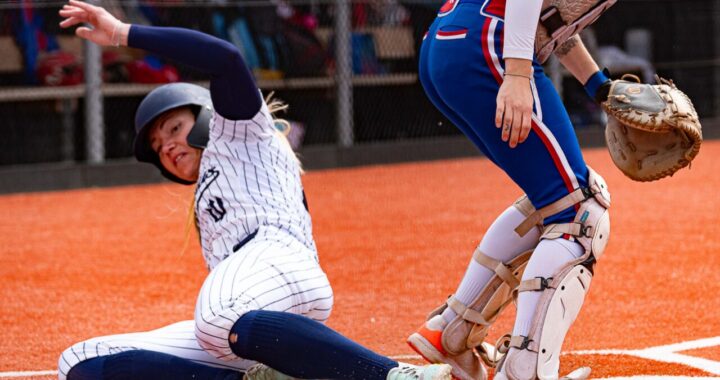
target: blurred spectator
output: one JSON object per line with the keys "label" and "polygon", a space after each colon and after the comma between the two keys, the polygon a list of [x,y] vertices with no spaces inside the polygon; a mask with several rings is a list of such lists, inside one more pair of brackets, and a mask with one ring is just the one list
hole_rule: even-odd
{"label": "blurred spectator", "polygon": [[614,46],[603,46],[598,49],[599,64],[609,69],[612,74],[619,75],[626,73],[634,73],[639,74],[643,82],[649,83],[654,82],[655,71],[651,63],[647,60],[643,58],[630,55],[618,47]]}
{"label": "blurred spectator", "polygon": [[436,17],[438,10],[442,4],[442,1],[436,0],[412,0],[410,1],[401,1],[401,4],[409,11],[410,24],[413,30],[413,37],[416,56],[416,61],[425,34]]}
{"label": "blurred spectator", "polygon": [[18,11],[11,15],[11,23],[13,26],[13,33],[15,41],[23,56],[25,81],[29,84],[34,84],[38,82],[36,72],[37,63],[39,56],[42,52],[53,52],[59,49],[55,36],[46,32],[44,19],[41,13],[36,11],[31,0],[24,0],[20,2]]}
{"label": "blurred spectator", "polygon": [[50,86],[60,86],[77,85],[83,83],[83,68],[76,56],[70,53],[58,50],[40,55],[35,72],[36,78],[39,84]]}

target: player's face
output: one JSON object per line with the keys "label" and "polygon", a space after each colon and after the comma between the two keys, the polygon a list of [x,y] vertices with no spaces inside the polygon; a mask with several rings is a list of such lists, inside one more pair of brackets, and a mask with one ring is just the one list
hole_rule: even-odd
{"label": "player's face", "polygon": [[202,150],[189,146],[187,142],[187,137],[195,122],[195,116],[189,108],[181,108],[169,111],[163,115],[158,119],[150,132],[149,137],[151,147],[159,156],[161,163],[165,169],[177,177],[189,181],[194,182],[197,180]]}

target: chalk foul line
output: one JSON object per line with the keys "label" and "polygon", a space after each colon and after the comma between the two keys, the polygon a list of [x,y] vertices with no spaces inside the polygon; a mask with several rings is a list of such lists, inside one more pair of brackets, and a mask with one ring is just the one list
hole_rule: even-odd
{"label": "chalk foul line", "polygon": [[716,337],[706,338],[678,343],[633,350],[612,349],[606,350],[591,350],[571,351],[564,354],[570,355],[627,355],[660,362],[680,364],[699,369],[714,375],[720,375],[720,362],[695,356],[691,356],[679,353],[687,350],[704,348],[716,346],[720,346],[720,336]]}

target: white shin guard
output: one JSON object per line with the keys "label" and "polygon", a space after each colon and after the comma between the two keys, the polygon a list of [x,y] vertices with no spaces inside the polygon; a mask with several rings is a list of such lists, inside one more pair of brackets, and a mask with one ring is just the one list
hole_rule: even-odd
{"label": "white shin guard", "polygon": [[[559,363],[560,354],[565,335],[575,320],[582,306],[592,279],[592,272],[584,265],[576,261],[563,269],[549,281],[545,279],[537,279],[538,285],[541,289],[531,289],[535,291],[543,291],[528,337],[516,336],[511,338],[505,349],[513,347],[517,349],[512,351],[504,359],[502,366],[503,371],[508,379],[558,379]],[[523,283],[527,287],[534,286],[529,283]]]}
{"label": "white shin guard", "polygon": [[[574,322],[583,304],[592,279],[594,263],[603,253],[609,238],[610,224],[608,209],[610,205],[610,195],[602,178],[590,168],[587,189],[578,189],[566,197],[540,210],[534,211],[516,230],[521,235],[531,226],[540,222],[545,218],[569,207],[575,204],[579,204],[577,215],[572,223],[545,225],[541,239],[558,239],[569,235],[584,248],[585,254],[576,260],[570,262],[548,278],[539,278],[523,281],[518,288],[518,292],[527,291],[541,291],[542,295],[537,305],[528,336],[512,336],[497,348],[500,352],[507,353],[499,365],[501,372],[499,379],[506,378],[515,380],[558,379],[559,359],[563,342],[570,327]],[[565,379],[583,379],[589,377],[589,368],[581,368],[566,376]]]}
{"label": "white shin guard", "polygon": [[[584,265],[576,265],[570,269],[561,281],[557,284],[555,289],[548,289],[541,299],[540,308],[547,308],[546,316],[543,321],[537,321],[540,337],[539,342],[538,365],[537,374],[540,379],[556,378],[559,370],[559,360],[562,344],[569,329],[578,315],[583,304],[592,279],[592,273]],[[543,305],[547,301],[547,306]]]}

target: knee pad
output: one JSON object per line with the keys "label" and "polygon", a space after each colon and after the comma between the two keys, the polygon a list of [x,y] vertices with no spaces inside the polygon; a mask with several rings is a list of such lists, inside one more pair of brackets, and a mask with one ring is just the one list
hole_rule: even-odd
{"label": "knee pad", "polygon": [[586,254],[591,255],[598,260],[604,251],[608,241],[610,232],[610,220],[608,211],[611,201],[610,194],[604,180],[589,167],[587,198],[579,203],[579,207],[573,222],[545,226],[541,239],[557,239],[567,234],[571,236],[585,248]]}
{"label": "knee pad", "polygon": [[[577,189],[568,195],[549,205],[539,210],[534,210],[515,230],[520,236],[524,236],[530,229],[537,225],[542,229],[541,239],[556,239],[565,236],[570,236],[584,247],[587,255],[591,255],[596,259],[600,258],[608,242],[610,230],[610,220],[608,210],[611,203],[611,197],[604,179],[588,166],[589,173],[588,178],[588,187]],[[557,223],[544,226],[541,222],[546,218],[577,204],[578,210],[573,221],[568,223]]]}
{"label": "knee pad", "polygon": [[[469,305],[465,305],[452,296],[442,305],[429,314],[428,319],[440,314],[448,307],[454,311],[456,315],[443,330],[441,341],[444,350],[451,355],[460,355],[469,350],[475,349],[486,364],[495,367],[494,355],[491,348],[483,344],[490,327],[501,313],[512,301],[514,292],[519,285],[526,265],[532,253],[533,249],[521,253],[507,263],[499,261],[484,254],[478,247],[473,254],[473,259],[478,263],[493,272],[494,274],[478,295]],[[535,210],[527,197],[523,196],[515,202],[514,206],[527,217]]]}

